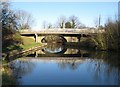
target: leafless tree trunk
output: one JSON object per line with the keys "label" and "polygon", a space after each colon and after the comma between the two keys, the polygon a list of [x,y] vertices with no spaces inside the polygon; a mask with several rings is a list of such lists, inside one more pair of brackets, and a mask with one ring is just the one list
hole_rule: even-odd
{"label": "leafless tree trunk", "polygon": [[34,22],[32,15],[26,12],[27,11],[20,10],[16,12],[18,20],[18,25],[19,29],[31,29],[32,26]]}
{"label": "leafless tree trunk", "polygon": [[65,27],[66,17],[65,16],[61,16],[58,20],[58,27],[60,28],[64,28]]}
{"label": "leafless tree trunk", "polygon": [[78,17],[77,17],[73,15],[74,16],[70,16],[69,19],[71,23],[71,28],[80,28],[81,23],[79,21]]}

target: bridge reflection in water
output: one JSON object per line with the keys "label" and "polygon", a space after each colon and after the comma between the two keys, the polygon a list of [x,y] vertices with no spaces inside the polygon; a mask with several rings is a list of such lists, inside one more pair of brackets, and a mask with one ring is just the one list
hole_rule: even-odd
{"label": "bridge reflection in water", "polygon": [[80,58],[81,57],[82,58],[83,57],[87,58],[90,57],[90,53],[84,50],[82,50],[79,48],[74,48],[66,47],[66,46],[59,43],[57,44],[52,44],[54,43],[50,44],[46,44],[48,45],[42,49],[41,49],[38,51],[32,53],[26,56],[27,57],[39,57],[37,58],[42,57],[57,57],[55,58],[60,57],[66,57],[64,58],[69,57],[69,58],[72,57],[76,57]]}
{"label": "bridge reflection in water", "polygon": [[89,59],[91,55],[90,54],[89,52],[85,50],[81,50],[80,48],[70,47],[66,47],[68,46],[62,45],[61,43],[57,43],[53,44],[55,43],[49,44],[51,43],[47,44],[44,48],[32,53],[28,55],[27,55],[25,59],[30,59],[30,58],[34,59],[33,58],[37,59],[37,61],[41,60],[46,62],[47,61],[55,61],[59,64],[58,65],[60,68],[71,67],[71,69],[77,69],[78,66],[82,63],[86,61],[86,59]]}
{"label": "bridge reflection in water", "polygon": [[103,53],[96,53],[83,50],[79,49],[79,47],[73,48],[74,47],[69,47],[58,44],[48,44],[46,47],[35,52],[33,52],[25,57],[20,58],[10,62],[8,66],[6,66],[10,69],[12,69],[13,75],[17,78],[21,85],[87,85],[118,85],[120,82],[119,77],[120,79],[120,69],[119,57],[115,54],[111,54],[107,55]]}

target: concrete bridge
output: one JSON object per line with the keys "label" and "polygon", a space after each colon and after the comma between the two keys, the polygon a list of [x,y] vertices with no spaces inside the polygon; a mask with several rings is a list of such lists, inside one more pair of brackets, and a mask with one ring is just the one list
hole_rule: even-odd
{"label": "concrete bridge", "polygon": [[20,34],[23,36],[34,36],[35,42],[42,42],[40,41],[44,38],[43,36],[41,40],[37,37],[39,36],[54,35],[59,35],[61,37],[66,39],[67,40],[66,36],[67,37],[77,37],[78,41],[79,42],[80,42],[80,38],[83,37],[87,37],[98,34],[99,33],[104,33],[104,32],[103,28],[102,30],[96,29],[91,29],[85,28],[87,29],[40,29],[39,31],[35,31],[28,29],[20,30]]}

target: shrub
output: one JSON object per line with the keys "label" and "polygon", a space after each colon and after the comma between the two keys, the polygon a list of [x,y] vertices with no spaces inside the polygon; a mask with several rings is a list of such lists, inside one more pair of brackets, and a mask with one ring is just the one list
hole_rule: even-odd
{"label": "shrub", "polygon": [[116,20],[117,21],[113,21],[109,20],[105,25],[104,30],[105,28],[105,33],[98,33],[97,36],[92,38],[92,39],[95,43],[97,45],[97,49],[105,50],[112,51],[119,51],[120,49],[120,30],[119,26],[120,22]]}

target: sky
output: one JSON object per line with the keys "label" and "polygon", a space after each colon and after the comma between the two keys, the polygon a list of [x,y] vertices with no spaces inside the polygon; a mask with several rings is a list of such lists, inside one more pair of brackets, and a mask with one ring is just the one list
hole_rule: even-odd
{"label": "sky", "polygon": [[119,2],[119,0],[11,0],[14,2]]}
{"label": "sky", "polygon": [[68,18],[73,15],[78,17],[80,22],[84,24],[89,27],[95,27],[95,22],[99,17],[100,14],[101,16],[101,25],[105,25],[104,24],[107,20],[109,18],[114,19],[118,14],[118,2],[12,2],[11,4],[13,9],[18,10],[23,10],[29,13],[34,17],[35,21],[34,26],[33,24],[33,29],[37,30],[42,29],[43,25],[42,27],[44,21],[49,22],[47,23],[55,24],[60,16],[66,16],[64,17]]}

